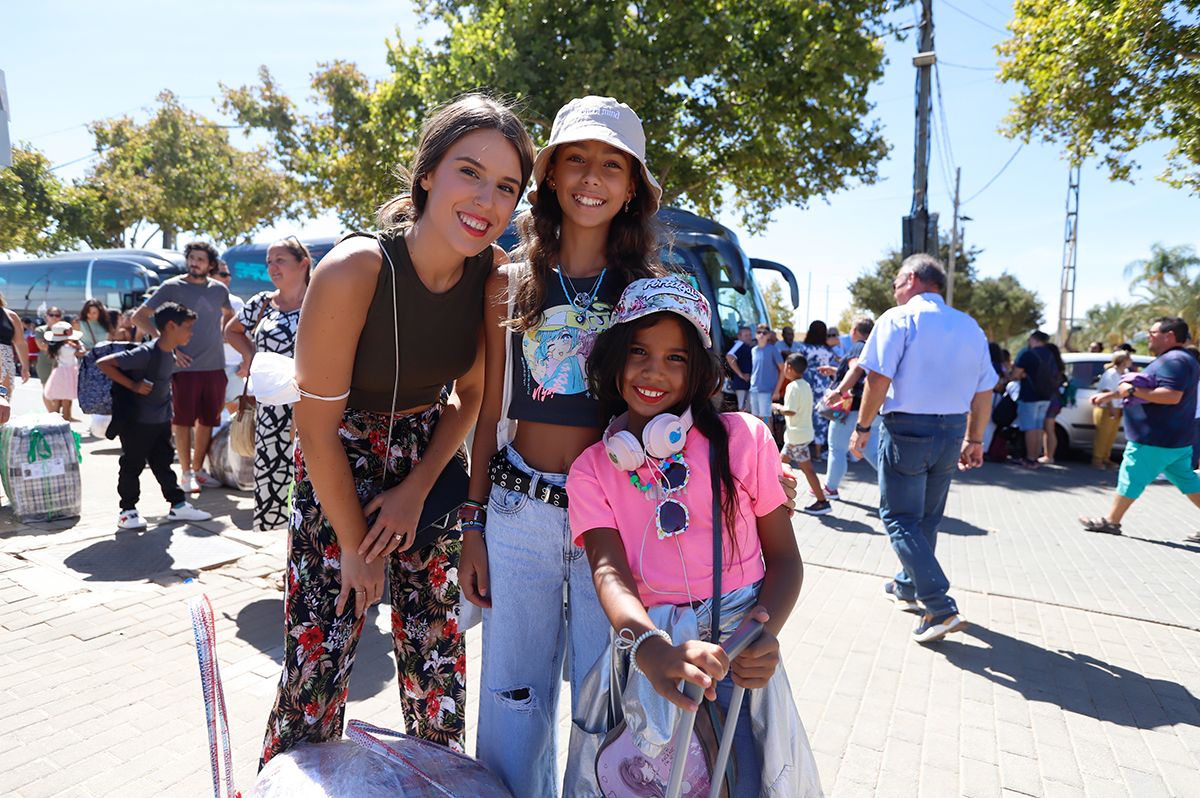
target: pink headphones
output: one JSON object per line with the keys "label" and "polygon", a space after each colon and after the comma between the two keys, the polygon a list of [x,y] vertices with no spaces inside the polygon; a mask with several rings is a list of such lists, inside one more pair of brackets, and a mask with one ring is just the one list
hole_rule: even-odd
{"label": "pink headphones", "polygon": [[670,413],[663,413],[650,420],[642,432],[641,441],[625,428],[628,414],[624,413],[613,420],[604,432],[603,441],[608,457],[616,469],[623,471],[634,471],[645,462],[647,456],[661,460],[680,452],[684,447],[687,434],[694,422],[689,408],[680,417]]}

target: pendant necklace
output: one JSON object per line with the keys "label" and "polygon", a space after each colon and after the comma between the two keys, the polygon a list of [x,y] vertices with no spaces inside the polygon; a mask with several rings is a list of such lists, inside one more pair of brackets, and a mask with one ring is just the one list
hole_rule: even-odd
{"label": "pendant necklace", "polygon": [[[565,276],[561,264],[557,270],[563,292],[575,313],[576,321],[581,324],[586,320],[586,312],[595,302],[600,288],[608,267],[603,268],[590,291],[582,291],[578,290],[569,276]],[[568,282],[571,286],[568,291]]]}

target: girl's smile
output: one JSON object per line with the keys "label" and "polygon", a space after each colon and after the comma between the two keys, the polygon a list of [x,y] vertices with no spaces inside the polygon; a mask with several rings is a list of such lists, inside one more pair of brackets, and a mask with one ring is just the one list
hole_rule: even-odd
{"label": "girl's smile", "polygon": [[621,393],[629,408],[629,428],[639,434],[646,421],[667,409],[675,407],[686,400],[685,392],[688,376],[688,343],[683,320],[672,314],[664,314],[658,321],[635,332],[627,354],[621,380]]}

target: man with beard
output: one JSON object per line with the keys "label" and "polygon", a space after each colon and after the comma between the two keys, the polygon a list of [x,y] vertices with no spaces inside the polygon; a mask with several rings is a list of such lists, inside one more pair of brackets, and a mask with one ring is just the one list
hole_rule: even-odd
{"label": "man with beard", "polygon": [[220,482],[202,470],[211,439],[212,428],[218,425],[225,397],[226,380],[222,330],[233,313],[227,287],[209,276],[220,261],[216,249],[208,242],[191,242],[184,249],[188,273],[166,280],[137,311],[133,319],[139,330],[149,335],[156,335],[153,318],[154,311],[165,302],[174,302],[194,311],[198,316],[190,343],[176,349],[177,370],[172,379],[173,417],[172,422],[177,454],[182,471],[181,488],[188,493],[197,493],[203,487],[220,487]]}

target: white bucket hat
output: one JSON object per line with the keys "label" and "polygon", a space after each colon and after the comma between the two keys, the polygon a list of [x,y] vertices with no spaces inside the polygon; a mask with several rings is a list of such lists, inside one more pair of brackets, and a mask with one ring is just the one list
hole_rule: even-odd
{"label": "white bucket hat", "polygon": [[71,340],[80,340],[83,335],[82,331],[74,330],[70,322],[63,321],[56,323],[44,332],[44,339],[50,342],[57,342]]}
{"label": "white bucket hat", "polygon": [[549,142],[537,152],[533,167],[534,188],[529,194],[530,203],[536,202],[537,191],[545,178],[552,154],[558,145],[566,143],[593,140],[604,142],[630,155],[638,161],[644,183],[650,188],[650,212],[657,212],[662,194],[662,188],[646,166],[645,150],[646,142],[641,120],[631,107],[610,97],[588,96],[571,100],[559,110],[554,121]]}

